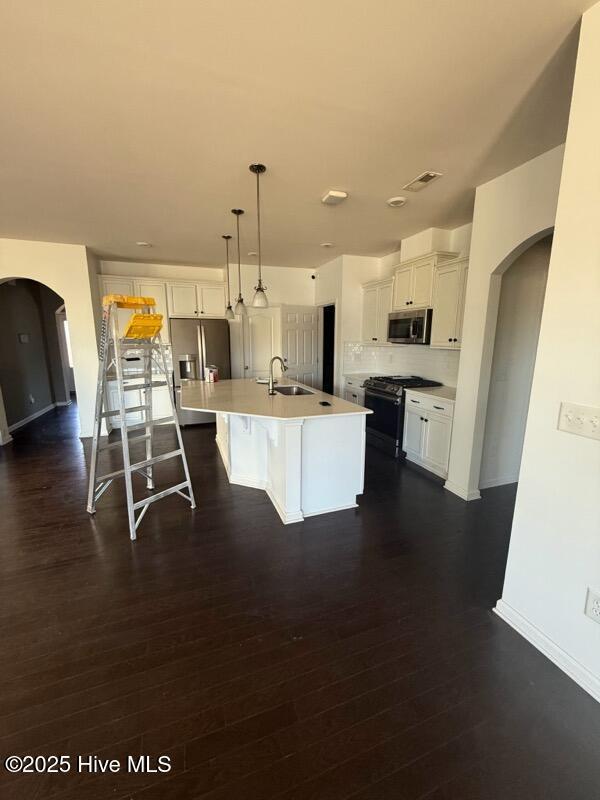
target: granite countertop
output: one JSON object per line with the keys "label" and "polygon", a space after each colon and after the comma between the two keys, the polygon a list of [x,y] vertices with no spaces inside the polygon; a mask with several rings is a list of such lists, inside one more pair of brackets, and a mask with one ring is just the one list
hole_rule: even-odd
{"label": "granite countertop", "polygon": [[[242,379],[222,380],[215,383],[200,381],[182,381],[181,390],[181,409],[279,419],[301,419],[342,415],[364,415],[373,413],[368,409],[286,378],[279,378],[276,386],[299,385],[309,390],[312,394],[292,396],[283,395],[278,393],[272,396],[268,394],[268,386],[263,383],[259,384],[253,379]],[[329,401],[330,406],[319,406],[320,401]]]}
{"label": "granite countertop", "polygon": [[382,375],[378,373],[368,372],[364,373],[344,373],[343,375],[344,379],[348,379],[358,381],[361,383],[365,380],[371,377],[381,377]]}
{"label": "granite countertop", "polygon": [[406,390],[408,391],[427,395],[454,402],[456,395],[456,387],[440,386],[438,387],[434,387],[412,388]]}

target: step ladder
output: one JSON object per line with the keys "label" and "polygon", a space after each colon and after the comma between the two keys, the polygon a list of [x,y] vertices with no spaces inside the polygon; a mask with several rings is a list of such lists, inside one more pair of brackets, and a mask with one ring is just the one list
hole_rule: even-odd
{"label": "step ladder", "polygon": [[[195,509],[195,501],[175,406],[171,372],[168,368],[164,345],[161,340],[162,315],[154,313],[155,302],[153,298],[118,295],[104,296],[99,358],[99,365],[87,508],[88,514],[96,513],[96,503],[116,478],[124,477],[126,493],[130,538],[135,541],[137,529],[150,504],[175,493],[180,494]],[[134,499],[132,476],[136,473],[146,479],[146,490],[155,491],[153,465],[174,458],[181,458],[185,480],[179,483],[138,500]],[[154,426],[161,424],[174,424],[178,445],[176,449],[159,455],[154,455]],[[168,386],[171,414],[166,417],[153,419],[152,389],[163,386]],[[98,475],[98,460],[101,452],[122,447],[123,468]],[[121,436],[119,440],[107,443],[101,442],[102,422],[120,420]],[[119,336],[118,309],[129,308],[134,310],[123,336]],[[142,404],[132,407],[126,407],[126,394],[131,391],[143,392]],[[118,403],[116,409],[109,407],[108,381],[114,381],[118,390]],[[141,443],[145,442],[145,458],[132,460],[131,449]],[[143,422],[131,422],[131,414],[143,414]],[[136,431],[144,432],[130,438],[129,434]]]}

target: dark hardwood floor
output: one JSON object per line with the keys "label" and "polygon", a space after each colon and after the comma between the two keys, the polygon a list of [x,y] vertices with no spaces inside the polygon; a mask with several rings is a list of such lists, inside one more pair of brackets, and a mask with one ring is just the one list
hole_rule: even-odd
{"label": "dark hardwood floor", "polygon": [[[102,499],[95,519],[85,513],[87,445],[76,439],[75,407],[55,411],[15,434],[14,442],[0,451],[0,626],[0,754],[90,754],[123,760],[129,755],[170,756],[173,768],[169,774],[0,774],[2,800],[107,800],[221,800],[386,800],[556,799],[589,800],[600,797],[600,706],[490,611],[501,592],[515,489],[488,490],[480,502],[466,504],[426,477],[373,450],[368,453],[366,489],[358,508],[284,527],[263,492],[230,486],[216,451],[212,426],[184,431],[198,506],[193,514],[181,498],[171,497],[148,509],[137,543],[129,543],[122,486],[113,486]],[[177,477],[174,465],[158,465],[157,478],[163,485]],[[166,448],[171,433],[160,432]]]}

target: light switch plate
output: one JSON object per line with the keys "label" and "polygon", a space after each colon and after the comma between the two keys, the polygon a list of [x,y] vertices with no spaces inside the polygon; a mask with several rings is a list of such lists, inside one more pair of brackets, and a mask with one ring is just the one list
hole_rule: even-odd
{"label": "light switch plate", "polygon": [[580,405],[568,402],[561,402],[558,426],[559,430],[593,439],[600,440],[600,408]]}

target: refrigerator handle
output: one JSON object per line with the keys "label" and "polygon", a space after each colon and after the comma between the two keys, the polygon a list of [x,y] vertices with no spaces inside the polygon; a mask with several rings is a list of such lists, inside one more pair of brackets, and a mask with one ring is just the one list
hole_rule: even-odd
{"label": "refrigerator handle", "polygon": [[197,330],[198,336],[198,347],[200,359],[200,380],[206,380],[206,375],[205,371],[207,367],[206,358],[206,345],[205,330],[203,325],[199,325]]}

